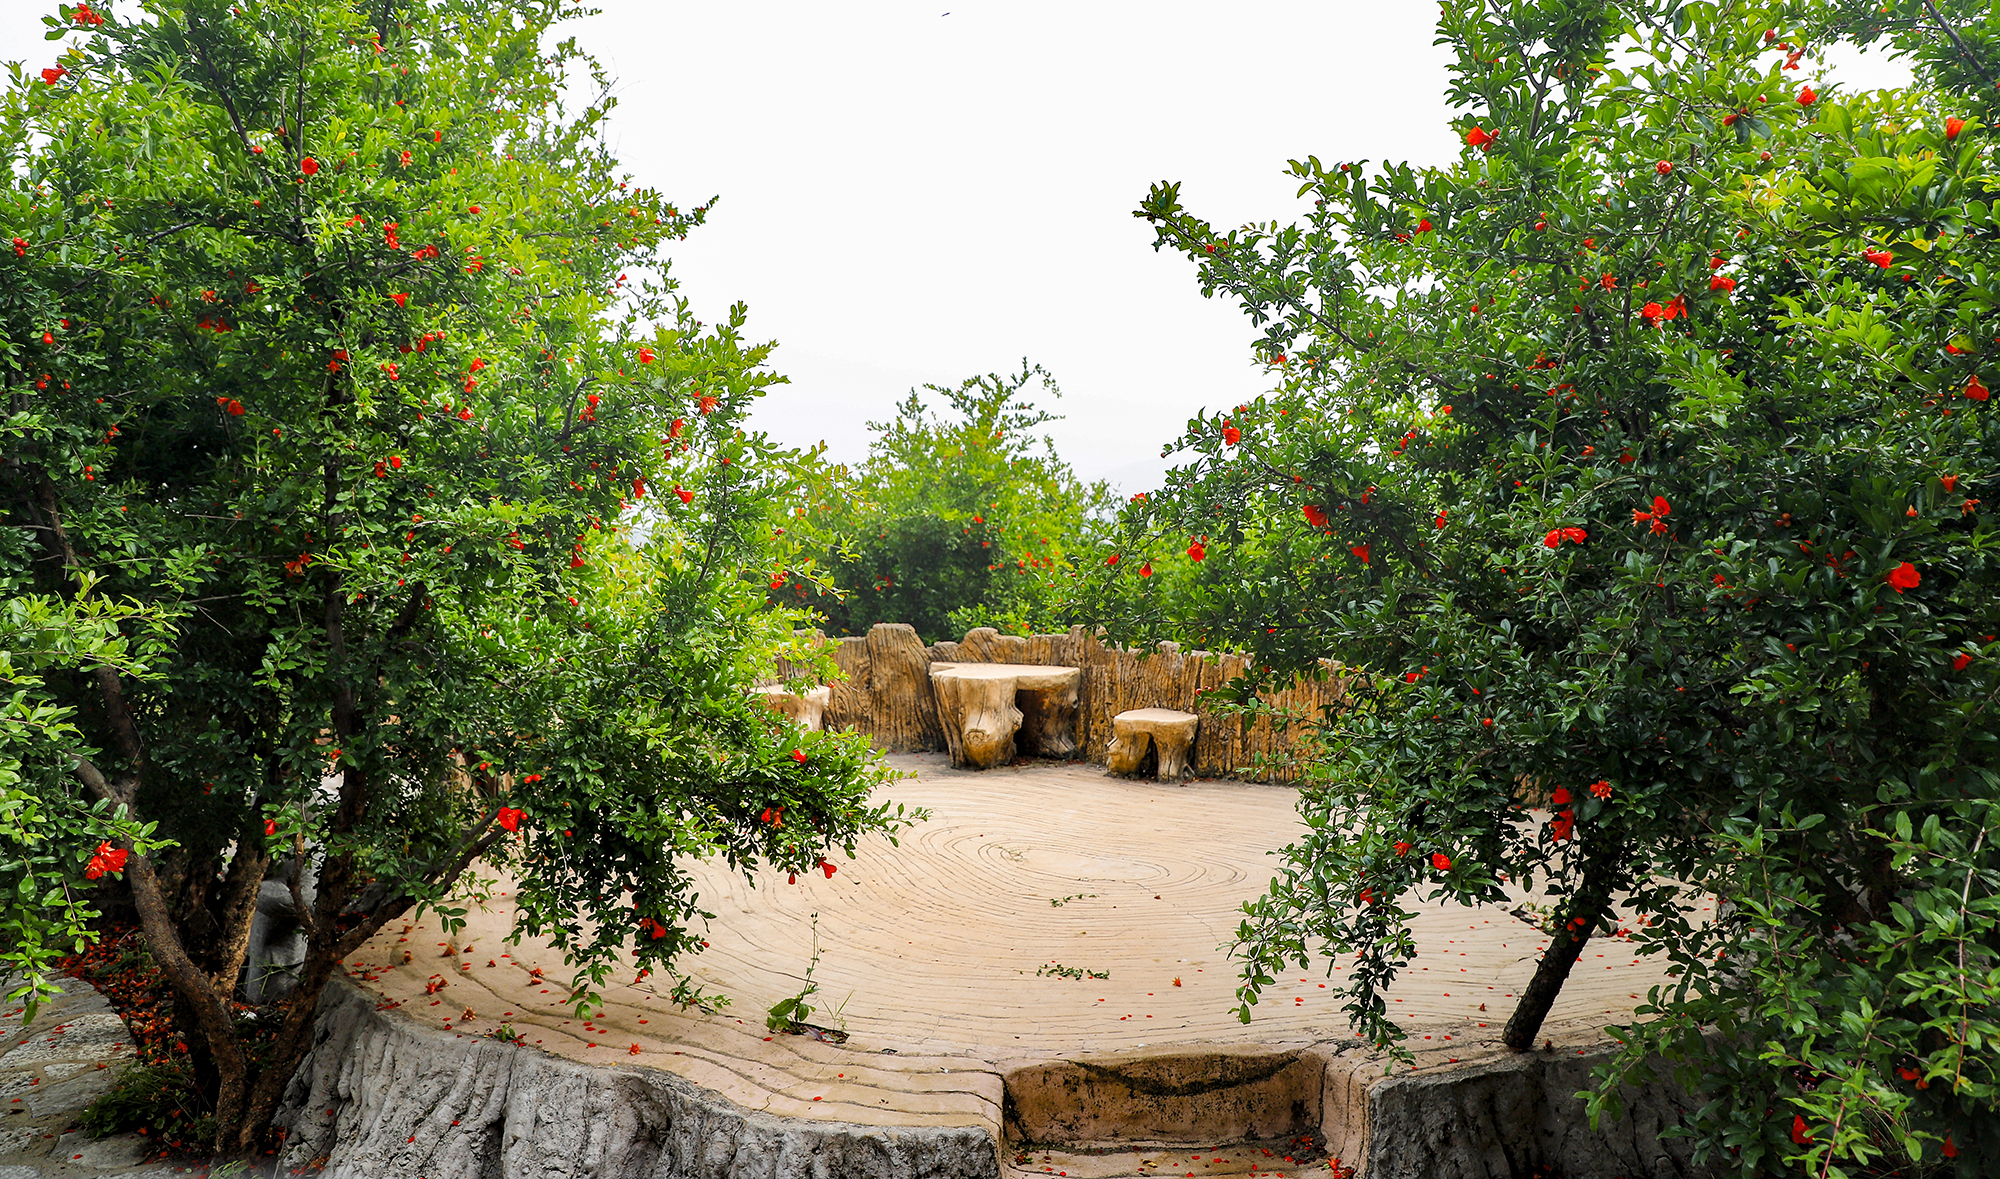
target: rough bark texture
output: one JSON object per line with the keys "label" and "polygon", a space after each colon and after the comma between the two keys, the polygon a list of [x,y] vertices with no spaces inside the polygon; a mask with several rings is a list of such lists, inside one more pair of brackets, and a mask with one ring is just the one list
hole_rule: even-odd
{"label": "rough bark texture", "polygon": [[1138,773],[1149,747],[1157,751],[1157,775],[1160,781],[1179,781],[1187,776],[1190,754],[1198,729],[1198,714],[1156,708],[1135,710],[1119,714],[1113,721],[1113,738],[1107,747],[1106,764],[1112,774],[1129,775]]}
{"label": "rough bark texture", "polygon": [[1016,737],[1024,714],[1017,705],[1014,680],[950,676],[948,668],[941,668],[932,680],[946,744],[954,765],[982,769],[1010,763],[1016,753]]}
{"label": "rough bark texture", "polygon": [[1722,1174],[1720,1166],[1696,1168],[1689,1162],[1690,1144],[1684,1139],[1662,1139],[1661,1132],[1682,1122],[1693,1107],[1681,1093],[1664,1083],[1625,1091],[1626,1118],[1592,1131],[1583,1102],[1574,1095],[1593,1086],[1591,1070],[1610,1053],[1606,1048],[1583,1056],[1575,1052],[1523,1054],[1429,1075],[1382,1078],[1379,1062],[1364,1058],[1328,1070],[1323,1125],[1328,1153],[1360,1168],[1362,1179],[1504,1179],[1540,1173],[1575,1179],[1699,1179]]}
{"label": "rough bark texture", "polygon": [[1057,687],[1042,689],[1023,687],[1016,694],[1016,703],[1023,714],[1018,741],[1024,751],[1034,756],[1068,760],[1076,754],[1078,747],[1074,736],[1080,676]]}
{"label": "rough bark texture", "polygon": [[880,748],[890,752],[911,752],[943,748],[943,735],[930,683],[930,657],[913,628],[906,624],[879,623],[865,639],[872,734]]}
{"label": "rough bark texture", "polygon": [[830,687],[823,685],[802,693],[795,693],[780,687],[770,687],[759,689],[766,705],[774,711],[787,717],[808,731],[820,731],[823,726],[823,717],[832,695]]}
{"label": "rough bark texture", "polygon": [[[1571,904],[1563,911],[1564,922],[1556,931],[1508,1020],[1502,1035],[1503,1044],[1517,1051],[1531,1050],[1540,1029],[1589,938],[1608,907],[1612,889],[1613,870],[1606,860],[1606,852],[1599,851],[1586,860],[1582,885]],[[1608,855],[1620,854],[1615,848]]]}
{"label": "rough bark texture", "polygon": [[[864,638],[829,640],[831,653],[848,678],[833,683],[825,726],[870,733],[882,749],[931,752],[948,748],[928,687],[917,675],[927,662],[1000,663],[1077,667],[1081,670],[1071,736],[1076,756],[1105,764],[1117,714],[1137,709],[1162,708],[1197,714],[1201,718],[1188,769],[1198,777],[1238,776],[1287,783],[1299,775],[1292,758],[1311,754],[1311,736],[1299,723],[1289,727],[1264,716],[1246,727],[1203,706],[1207,695],[1249,669],[1247,657],[1182,651],[1170,642],[1149,653],[1107,647],[1078,627],[1065,634],[1010,636],[980,627],[959,641],[921,648],[912,628],[883,623]],[[1336,669],[1329,664],[1323,676],[1303,677],[1266,697],[1276,711],[1303,724],[1320,720],[1349,699]]]}
{"label": "rough bark texture", "polygon": [[1312,1053],[1214,1050],[1172,1055],[1137,1055],[1072,1059],[1014,1070],[1006,1076],[1005,1128],[1008,1141],[1039,1145],[1134,1141],[1209,1144],[1310,1134],[1319,1128],[1326,1060]]}
{"label": "rough bark texture", "polygon": [[[581,1065],[529,1048],[422,1027],[337,979],[321,1001],[312,1052],[291,1081],[277,1122],[289,1130],[280,1162],[284,1171],[323,1161],[328,1179],[375,1179],[390,1175],[450,1179],[1000,1179],[1001,1126],[875,1127],[759,1114],[659,1069]],[[1362,1179],[1503,1179],[1548,1172],[1570,1179],[1703,1179],[1720,1171],[1691,1167],[1685,1140],[1660,1138],[1691,1106],[1664,1083],[1625,1092],[1626,1118],[1593,1130],[1577,1094],[1609,1051],[1511,1054],[1459,1067],[1383,1077],[1380,1059],[1322,1044],[1306,1050],[1202,1051],[1056,1061],[1007,1076],[1006,1141],[1067,1142],[1092,1153],[1140,1140],[1218,1145],[1256,1135],[1322,1132],[1328,1153],[1358,1167]]]}
{"label": "rough bark texture", "polygon": [[997,1143],[986,1127],[884,1128],[776,1117],[748,1110],[668,1073],[636,1067],[604,1068],[565,1061],[534,1049],[425,1029],[387,1011],[345,982],[336,982],[325,994],[312,1053],[292,1079],[278,1122],[289,1129],[280,1165],[289,1171],[325,1159],[325,1179],[380,1179],[390,1175],[435,1179],[946,1179],[998,1179]]}

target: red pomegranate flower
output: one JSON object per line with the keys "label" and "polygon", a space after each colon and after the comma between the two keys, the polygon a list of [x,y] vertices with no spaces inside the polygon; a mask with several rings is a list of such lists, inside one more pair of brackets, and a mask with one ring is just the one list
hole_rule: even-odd
{"label": "red pomegranate flower", "polygon": [[315,176],[321,165],[312,157],[308,156],[301,160],[299,166],[301,173],[307,176]]}
{"label": "red pomegranate flower", "polygon": [[1963,130],[1966,124],[1964,120],[1956,117],[1949,117],[1944,121],[1945,133],[1947,140],[1954,140]]}
{"label": "red pomegranate flower", "polygon": [[1370,547],[1367,543],[1351,546],[1349,551],[1365,565],[1372,563]]}
{"label": "red pomegranate flower", "polygon": [[1978,401],[1984,401],[1989,398],[1990,392],[1976,374],[1969,377],[1963,392],[1966,397]]}
{"label": "red pomegranate flower", "polygon": [[1910,562],[1905,561],[1889,571],[1886,577],[1887,581],[1899,593],[1916,587],[1921,582],[1921,574]]}
{"label": "red pomegranate flower", "polygon": [[1195,562],[1202,562],[1205,558],[1206,552],[1205,545],[1202,541],[1197,539],[1191,542],[1187,550],[1188,557]]}
{"label": "red pomegranate flower", "polygon": [[98,845],[87,864],[85,875],[87,879],[97,879],[108,873],[123,871],[129,853],[127,849],[114,848],[107,840]]}
{"label": "red pomegranate flower", "polygon": [[1895,256],[1892,252],[1883,250],[1872,250],[1863,252],[1864,259],[1878,266],[1885,269],[1892,265]]}
{"label": "red pomegranate flower", "polygon": [[1733,277],[1717,275],[1711,278],[1709,288],[1713,291],[1719,291],[1727,293],[1733,290],[1737,282]]}
{"label": "red pomegranate flower", "polygon": [[511,833],[517,831],[520,821],[524,815],[524,810],[508,807],[500,807],[497,813],[497,821],[502,828]]}
{"label": "red pomegranate flower", "polygon": [[1802,88],[1797,97],[1796,101],[1802,106],[1809,106],[1816,102],[1818,95],[1809,85]]}
{"label": "red pomegranate flower", "polygon": [[1432,866],[1439,871],[1449,871],[1452,862],[1448,856],[1440,852],[1432,855],[1431,860]]}

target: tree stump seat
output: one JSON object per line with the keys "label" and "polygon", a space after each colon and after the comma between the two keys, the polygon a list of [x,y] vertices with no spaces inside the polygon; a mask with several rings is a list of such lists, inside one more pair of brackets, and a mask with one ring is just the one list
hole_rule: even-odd
{"label": "tree stump seat", "polygon": [[930,673],[941,723],[954,766],[983,769],[1010,762],[1019,747],[1044,757],[1065,758],[1075,755],[1074,724],[1080,677],[1080,668],[1016,664],[939,662],[931,665]]}
{"label": "tree stump seat", "polygon": [[781,686],[766,686],[757,690],[769,708],[788,717],[809,731],[822,731],[825,711],[831,699],[831,688],[822,684],[803,693],[794,692]]}
{"label": "tree stump seat", "polygon": [[1188,776],[1190,756],[1199,722],[1197,714],[1162,708],[1145,708],[1118,713],[1112,720],[1113,735],[1107,750],[1107,762],[1110,774],[1130,777],[1139,771],[1149,747],[1157,751],[1157,777],[1163,781],[1178,781]]}

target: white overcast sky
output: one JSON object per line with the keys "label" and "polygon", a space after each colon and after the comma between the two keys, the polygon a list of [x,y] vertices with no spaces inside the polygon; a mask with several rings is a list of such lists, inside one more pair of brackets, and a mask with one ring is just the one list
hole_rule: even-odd
{"label": "white overcast sky", "polygon": [[[1456,150],[1442,96],[1447,55],[1432,44],[1436,6],[1428,0],[1235,0],[1227,4],[1092,0],[723,0],[597,0],[602,11],[575,30],[618,80],[610,140],[632,173],[685,205],[720,196],[709,223],[678,245],[674,270],[701,318],[713,321],[735,300],[748,302],[752,337],[779,341],[774,364],[792,380],[766,397],[757,422],[783,443],[827,442],[835,459],[859,459],[868,449],[867,421],[885,419],[910,386],[1017,368],[1024,357],[1051,370],[1065,391],[1051,436],[1079,473],[1141,491],[1165,468],[1158,452],[1196,411],[1234,404],[1266,387],[1249,358],[1250,326],[1229,300],[1202,300],[1184,259],[1151,251],[1149,227],[1131,215],[1153,181],[1180,180],[1186,206],[1220,225],[1299,216],[1288,158],[1449,160]],[[42,0],[0,0],[0,58],[40,66],[54,49],[41,39]],[[1893,85],[1901,71],[1843,56],[1826,73],[1851,85]]]}

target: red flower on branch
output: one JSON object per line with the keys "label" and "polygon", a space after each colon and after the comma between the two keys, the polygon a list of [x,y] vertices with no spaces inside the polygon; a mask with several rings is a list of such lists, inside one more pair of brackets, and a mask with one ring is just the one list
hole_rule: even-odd
{"label": "red flower on branch", "polygon": [[802,764],[808,761],[808,755],[798,749],[794,749],[790,756],[796,762]]}
{"label": "red flower on branch", "polygon": [[1350,546],[1350,552],[1365,565],[1372,563],[1371,553],[1369,544],[1364,543],[1358,545]]}
{"label": "red flower on branch", "polygon": [[1205,559],[1206,551],[1204,543],[1198,539],[1191,542],[1187,550],[1187,555],[1192,561],[1200,562]]}
{"label": "red flower on branch", "polygon": [[1882,268],[1886,269],[1893,264],[1894,256],[1892,252],[1884,250],[1872,250],[1863,252],[1864,259]]}
{"label": "red flower on branch", "polygon": [[107,873],[115,873],[123,870],[129,854],[128,849],[114,848],[107,840],[99,844],[90,858],[85,871],[86,878],[94,880],[100,878]]}
{"label": "red flower on branch", "polygon": [[1887,573],[1886,580],[1899,594],[1915,587],[1921,582],[1921,574],[1910,562],[1904,561]]}
{"label": "red flower on branch", "polygon": [[43,69],[39,75],[45,84],[52,86],[70,72],[65,68],[57,66]]}
{"label": "red flower on branch", "polygon": [[830,879],[836,872],[838,868],[833,864],[823,859],[817,864],[826,877]]}
{"label": "red flower on branch", "polygon": [[1233,425],[1226,424],[1222,434],[1226,445],[1235,446],[1240,442],[1241,434],[1240,430]]}
{"label": "red flower on branch", "polygon": [[520,821],[524,815],[524,811],[518,808],[500,807],[497,813],[498,824],[505,830],[511,833],[517,832]]}
{"label": "red flower on branch", "polygon": [[1945,121],[1944,127],[1947,140],[1955,140],[1965,127],[1965,120],[1954,117],[1948,117]]}
{"label": "red flower on branch", "polygon": [[1733,291],[1737,280],[1728,276],[1717,275],[1711,278],[1709,285],[1709,290],[1727,293]]}
{"label": "red flower on branch", "polygon": [[1556,806],[1566,806],[1571,803],[1572,797],[1567,789],[1563,787],[1558,787],[1552,797],[1552,804]]}
{"label": "red flower on branch", "polygon": [[320,166],[317,160],[309,156],[301,160],[299,166],[301,173],[309,177],[315,175],[319,170]]}
{"label": "red flower on branch", "polygon": [[1985,401],[1990,397],[1990,391],[1983,384],[1976,374],[1969,377],[1963,393],[1968,398],[1978,401]]}
{"label": "red flower on branch", "polygon": [[1608,780],[1600,780],[1591,784],[1589,788],[1592,795],[1599,799],[1608,799],[1614,790]]}
{"label": "red flower on branch", "polygon": [[1466,132],[1464,137],[1467,144],[1486,152],[1495,138],[1492,134],[1477,126],[1476,126]]}
{"label": "red flower on branch", "polygon": [[1413,845],[1406,841],[1399,841],[1393,845],[1396,853],[1399,857],[1405,856]]}
{"label": "red flower on branch", "polygon": [[653,363],[656,357],[654,351],[650,348],[641,348],[638,353],[638,359],[643,364],[648,364]]}
{"label": "red flower on branch", "polygon": [[1810,1145],[1814,1140],[1812,1135],[1808,1132],[1807,1127],[1802,1115],[1796,1115],[1791,1129],[1791,1139],[1795,1145]]}
{"label": "red flower on branch", "polygon": [[1307,504],[1302,507],[1302,513],[1312,526],[1319,529],[1327,528],[1330,523],[1329,519],[1324,510],[1317,505]]}
{"label": "red flower on branch", "polygon": [[1434,869],[1438,871],[1446,871],[1450,870],[1452,862],[1448,856],[1440,852],[1432,855],[1431,862]]}
{"label": "red flower on branch", "polygon": [[1805,86],[1800,91],[1796,100],[1800,106],[1809,106],[1816,102],[1818,95],[1810,86]]}

